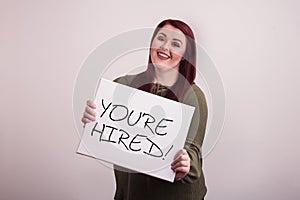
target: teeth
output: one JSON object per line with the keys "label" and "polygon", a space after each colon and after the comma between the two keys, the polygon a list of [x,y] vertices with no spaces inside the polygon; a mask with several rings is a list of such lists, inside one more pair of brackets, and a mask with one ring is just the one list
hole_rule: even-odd
{"label": "teeth", "polygon": [[163,57],[165,58],[169,58],[170,57],[165,54],[159,52],[158,54]]}

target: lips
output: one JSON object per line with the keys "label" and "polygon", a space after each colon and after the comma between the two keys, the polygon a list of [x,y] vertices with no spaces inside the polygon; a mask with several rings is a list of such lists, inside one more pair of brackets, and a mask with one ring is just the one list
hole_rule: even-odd
{"label": "lips", "polygon": [[166,60],[170,58],[172,57],[167,54],[163,52],[159,51],[158,50],[157,55],[161,60]]}

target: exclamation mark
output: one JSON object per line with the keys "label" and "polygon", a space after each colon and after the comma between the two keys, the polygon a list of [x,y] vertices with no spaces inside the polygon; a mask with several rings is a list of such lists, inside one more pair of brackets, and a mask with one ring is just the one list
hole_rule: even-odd
{"label": "exclamation mark", "polygon": [[171,150],[173,147],[173,145],[172,145],[169,150],[168,150],[164,156],[163,161],[164,159]]}

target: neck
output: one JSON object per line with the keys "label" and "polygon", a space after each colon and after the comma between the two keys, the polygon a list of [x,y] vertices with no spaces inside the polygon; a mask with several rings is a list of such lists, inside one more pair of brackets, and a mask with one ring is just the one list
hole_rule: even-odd
{"label": "neck", "polygon": [[154,83],[155,82],[157,82],[161,84],[169,87],[173,86],[176,82],[178,77],[179,71],[177,70],[168,70],[166,71],[160,70],[156,68],[155,71]]}

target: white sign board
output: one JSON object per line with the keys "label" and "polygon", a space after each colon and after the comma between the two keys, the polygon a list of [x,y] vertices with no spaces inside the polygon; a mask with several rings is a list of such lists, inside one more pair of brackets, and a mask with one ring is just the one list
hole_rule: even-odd
{"label": "white sign board", "polygon": [[133,88],[104,79],[101,80],[94,102],[97,106],[96,110],[97,116],[95,122],[86,124],[84,131],[77,153],[83,154],[127,168],[139,172],[143,173],[173,182],[175,175],[170,165],[173,161],[176,154],[184,145],[194,111],[194,107],[177,102]]}

